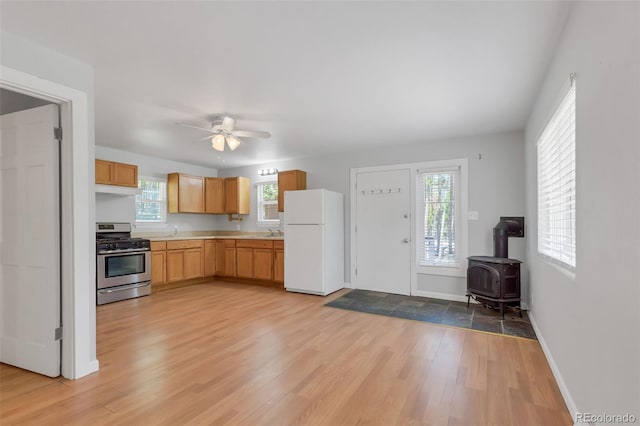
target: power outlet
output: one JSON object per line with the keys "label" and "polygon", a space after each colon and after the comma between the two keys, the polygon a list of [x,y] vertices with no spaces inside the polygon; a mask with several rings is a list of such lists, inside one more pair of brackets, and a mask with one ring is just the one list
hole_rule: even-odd
{"label": "power outlet", "polygon": [[479,219],[479,215],[478,211],[468,211],[468,220],[477,220]]}

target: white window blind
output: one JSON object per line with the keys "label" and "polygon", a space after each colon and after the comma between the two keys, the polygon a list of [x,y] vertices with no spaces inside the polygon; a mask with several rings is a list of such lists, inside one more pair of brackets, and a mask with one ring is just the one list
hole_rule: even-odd
{"label": "white window blind", "polygon": [[458,198],[459,167],[453,169],[418,170],[418,186],[420,190],[420,195],[424,202],[420,203],[424,210],[420,212],[421,225],[420,239],[417,245],[418,251],[418,264],[429,266],[455,266],[460,262],[456,249],[458,245]]}
{"label": "white window blind", "polygon": [[576,260],[576,193],[575,128],[575,81],[555,112],[540,138],[537,145],[538,191],[538,252],[552,259],[571,269],[575,268]]}
{"label": "white window blind", "polygon": [[167,197],[166,180],[152,177],[139,177],[138,183],[138,187],[142,190],[141,194],[136,195],[136,223],[165,223],[167,219]]}
{"label": "white window blind", "polygon": [[276,181],[260,183],[256,184],[257,200],[257,216],[258,224],[278,226],[279,224],[278,201],[278,185]]}

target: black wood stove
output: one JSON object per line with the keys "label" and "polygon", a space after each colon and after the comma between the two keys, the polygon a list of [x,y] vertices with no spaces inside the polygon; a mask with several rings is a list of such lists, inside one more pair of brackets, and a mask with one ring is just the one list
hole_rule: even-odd
{"label": "black wood stove", "polygon": [[471,297],[483,304],[499,308],[503,318],[505,306],[519,306],[521,299],[520,276],[520,260],[508,258],[508,237],[524,237],[524,217],[501,217],[500,221],[493,230],[494,256],[474,256],[468,257],[469,262],[467,272],[467,288],[468,308]]}

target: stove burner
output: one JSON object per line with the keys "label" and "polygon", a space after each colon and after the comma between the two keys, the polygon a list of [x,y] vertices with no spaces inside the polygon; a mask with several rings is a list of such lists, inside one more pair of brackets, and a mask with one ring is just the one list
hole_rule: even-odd
{"label": "stove burner", "polygon": [[146,251],[150,250],[150,240],[141,238],[131,238],[131,225],[128,223],[96,223],[96,250],[98,254],[125,252],[142,251]]}

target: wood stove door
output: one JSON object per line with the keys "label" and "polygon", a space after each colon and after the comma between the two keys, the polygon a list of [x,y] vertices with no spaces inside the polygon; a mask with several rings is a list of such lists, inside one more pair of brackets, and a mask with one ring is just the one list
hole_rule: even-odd
{"label": "wood stove door", "polygon": [[481,295],[494,298],[500,298],[500,274],[496,269],[484,264],[476,263],[471,263],[468,268],[467,275],[467,288],[470,293]]}

